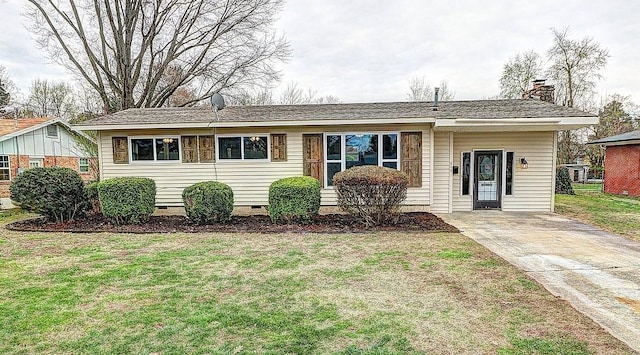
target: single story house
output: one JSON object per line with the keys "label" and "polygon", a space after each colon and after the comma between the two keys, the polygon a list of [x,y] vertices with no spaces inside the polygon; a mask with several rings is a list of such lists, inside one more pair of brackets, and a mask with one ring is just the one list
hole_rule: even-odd
{"label": "single story house", "polygon": [[264,206],[268,204],[268,188],[272,182],[283,177],[305,175],[317,178],[322,184],[322,205],[330,206],[336,203],[332,179],[335,173],[353,166],[371,164],[402,170],[409,176],[410,183],[405,204],[421,210],[444,213],[482,209],[501,209],[505,211],[553,211],[557,131],[578,128],[597,123],[598,117],[576,110],[533,99],[439,102],[401,102],[310,105],[236,106],[217,111],[209,107],[175,108],[142,108],[130,109],[89,120],[75,126],[79,130],[94,130],[98,132],[100,179],[124,176],[140,176],[154,179],[157,185],[156,206],[182,206],[181,193],[184,188],[199,181],[216,180],[231,185],[237,206]]}
{"label": "single story house", "polygon": [[587,143],[601,145],[606,148],[605,155],[604,191],[607,193],[634,196],[640,196],[640,130],[634,131],[597,140]]}
{"label": "single story house", "polygon": [[586,183],[588,180],[590,165],[584,163],[583,159],[576,159],[575,163],[571,164],[565,164],[561,165],[568,169],[569,175],[572,182],[581,183]]}
{"label": "single story house", "polygon": [[9,187],[13,179],[24,170],[35,167],[62,166],[77,170],[86,181],[95,179],[95,174],[90,167],[92,159],[78,140],[79,136],[88,139],[82,132],[77,132],[65,122],[54,118],[1,118],[0,123],[0,198],[1,208],[12,208]]}

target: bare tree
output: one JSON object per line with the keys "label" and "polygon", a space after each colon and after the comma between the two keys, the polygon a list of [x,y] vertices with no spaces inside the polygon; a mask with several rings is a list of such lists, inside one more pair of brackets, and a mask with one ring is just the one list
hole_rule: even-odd
{"label": "bare tree", "polygon": [[500,79],[500,86],[501,90],[500,97],[506,99],[518,99],[522,97],[522,94],[531,89],[532,81],[539,78],[539,76],[542,72],[541,56],[533,50],[525,53],[518,54],[514,57],[510,58],[508,62],[504,65],[502,75]]}
{"label": "bare tree", "polygon": [[[409,92],[406,97],[410,101],[430,101],[434,99],[435,91],[427,81],[426,81],[424,76],[421,77],[415,76],[409,81]],[[448,101],[455,99],[455,93],[450,88],[447,80],[441,80],[438,94],[439,100]]]}
{"label": "bare tree", "polygon": [[26,106],[32,115],[42,117],[53,116],[68,119],[72,118],[76,111],[74,98],[75,94],[71,86],[63,82],[51,82],[44,80],[37,79],[32,82]]}
{"label": "bare tree", "polygon": [[192,104],[209,97],[215,92],[250,85],[265,85],[280,77],[273,64],[288,58],[290,51],[285,38],[276,37],[272,29],[274,17],[282,6],[282,0],[239,0],[217,1],[182,0],[118,0],[114,1],[90,0],[28,0],[27,15],[31,23],[30,29],[42,47],[53,60],[63,65],[76,75],[98,94],[106,111],[113,111],[135,107],[161,107],[182,87],[188,88],[194,95],[179,103],[183,106]]}
{"label": "bare tree", "polygon": [[455,99],[455,97],[456,93],[450,88],[447,80],[442,80],[440,83],[439,90],[438,94],[441,101],[451,101]]}
{"label": "bare tree", "polygon": [[280,96],[279,104],[288,105],[308,104],[313,103],[318,90],[307,89],[306,91],[298,86],[298,84],[294,82],[290,82]]}
{"label": "bare tree", "polygon": [[608,50],[603,48],[589,36],[579,40],[573,40],[569,38],[569,31],[566,27],[563,31],[552,29],[554,44],[548,52],[549,60],[551,64],[546,73],[555,85],[556,102],[562,106],[573,107],[581,104],[584,108],[585,103],[594,93],[597,81],[602,78],[601,72],[606,65],[609,56]]}
{"label": "bare tree", "polygon": [[433,91],[430,85],[426,81],[424,76],[420,77],[416,76],[412,77],[409,83],[409,92],[407,95],[407,99],[410,101],[428,101],[433,99]]}
{"label": "bare tree", "polygon": [[[590,37],[586,37],[580,40],[573,40],[568,37],[569,32],[567,27],[562,31],[552,29],[554,44],[548,52],[549,60],[551,65],[546,72],[555,85],[555,98],[557,103],[563,106],[587,109],[594,94],[597,81],[602,77],[600,73],[606,65],[609,55],[607,50],[603,48]],[[558,163],[572,162],[581,153],[577,148],[583,143],[578,139],[579,135],[571,131],[560,131],[559,135],[558,148]]]}

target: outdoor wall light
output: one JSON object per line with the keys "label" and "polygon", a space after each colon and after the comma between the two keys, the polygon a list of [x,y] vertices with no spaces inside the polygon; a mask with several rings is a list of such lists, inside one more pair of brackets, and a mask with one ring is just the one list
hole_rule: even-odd
{"label": "outdoor wall light", "polygon": [[525,157],[522,157],[520,160],[521,165],[522,169],[528,169],[528,163]]}

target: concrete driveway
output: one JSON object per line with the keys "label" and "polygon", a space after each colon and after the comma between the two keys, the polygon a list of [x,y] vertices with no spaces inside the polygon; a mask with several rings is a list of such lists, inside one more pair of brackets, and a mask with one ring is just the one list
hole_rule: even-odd
{"label": "concrete driveway", "polygon": [[601,230],[595,227],[551,213],[512,213],[496,211],[478,211],[438,215],[446,222],[456,227],[465,235],[475,240],[534,278],[553,294],[571,303],[574,307],[594,320],[615,336],[640,353],[640,243]]}

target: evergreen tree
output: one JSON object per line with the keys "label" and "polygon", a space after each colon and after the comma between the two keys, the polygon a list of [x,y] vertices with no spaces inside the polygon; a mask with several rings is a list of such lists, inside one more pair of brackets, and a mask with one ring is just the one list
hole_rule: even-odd
{"label": "evergreen tree", "polygon": [[5,85],[0,78],[0,108],[8,105],[10,101],[10,95],[6,89]]}

